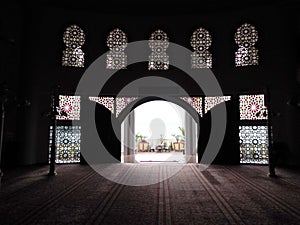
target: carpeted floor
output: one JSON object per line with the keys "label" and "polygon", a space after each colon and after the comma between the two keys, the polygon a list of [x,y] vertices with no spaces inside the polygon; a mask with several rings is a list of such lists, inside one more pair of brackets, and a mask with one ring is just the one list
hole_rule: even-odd
{"label": "carpeted floor", "polygon": [[293,225],[300,224],[300,172],[280,168],[276,170],[278,178],[269,178],[267,174],[268,166],[233,166],[211,165],[205,171],[200,171],[200,164],[187,164],[174,175],[167,179],[174,171],[174,165],[155,164],[151,165],[135,164],[128,165],[114,176],[118,176],[125,183],[138,178],[146,181],[150,179],[163,181],[144,186],[136,186],[124,185],[110,181],[101,176],[87,165],[57,165],[58,176],[48,177],[48,166],[33,166],[6,171],[2,181],[0,193],[0,225],[13,224],[27,225],[40,224],[77,224],[156,225],[171,225],[236,224],[286,224]]}

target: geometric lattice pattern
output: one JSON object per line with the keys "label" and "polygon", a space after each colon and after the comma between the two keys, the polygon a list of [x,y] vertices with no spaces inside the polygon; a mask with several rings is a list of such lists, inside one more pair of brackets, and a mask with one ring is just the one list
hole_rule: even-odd
{"label": "geometric lattice pattern", "polygon": [[211,45],[212,41],[212,40],[211,36],[207,30],[203,28],[200,28],[193,32],[190,42],[194,50],[194,51],[191,55],[191,68],[195,69],[206,68],[212,68],[212,56],[210,52],[208,50]]}
{"label": "geometric lattice pattern", "polygon": [[[81,131],[81,127],[79,126],[57,126],[56,129],[55,139],[56,145],[56,163],[76,163],[80,162],[80,149]],[[50,125],[49,147],[49,161],[50,163],[51,153],[52,135],[52,131],[53,127],[51,126]]]}
{"label": "geometric lattice pattern", "polygon": [[56,119],[59,120],[80,120],[80,96],[71,96],[59,95],[59,105],[57,108],[58,115],[56,115]]}
{"label": "geometric lattice pattern", "polygon": [[203,115],[202,108],[202,98],[200,97],[180,97],[180,99],[186,102],[194,108],[202,118]]}
{"label": "geometric lattice pattern", "polygon": [[206,113],[214,107],[219,104],[223,102],[231,100],[231,96],[216,96],[214,97],[205,97],[205,113]]}
{"label": "geometric lattice pattern", "polygon": [[114,106],[115,100],[114,102],[114,97],[89,97],[89,100],[93,101],[101,105],[102,105],[108,109],[113,113],[114,113]]}
{"label": "geometric lattice pattern", "polygon": [[262,94],[260,95],[240,95],[239,98],[240,118],[240,120],[265,120],[269,117],[268,116],[264,101],[264,95]]}
{"label": "geometric lattice pattern", "polygon": [[127,38],[125,33],[121,30],[117,28],[110,32],[107,38],[107,46],[108,46],[110,50],[108,54],[107,53],[106,64],[106,68],[109,69],[125,69],[127,65],[127,56],[124,52],[124,51],[127,46]]}
{"label": "geometric lattice pattern", "polygon": [[119,115],[126,106],[137,99],[139,98],[137,97],[117,97],[116,100],[116,117],[120,116]]}
{"label": "geometric lattice pattern", "polygon": [[151,53],[149,57],[148,68],[148,70],[168,70],[169,68],[169,57],[166,52],[167,49],[169,45],[169,39],[166,33],[163,31],[159,29],[152,33],[149,40],[149,46],[151,50]]}
{"label": "geometric lattice pattern", "polygon": [[234,38],[236,43],[239,47],[237,51],[236,53],[235,51],[235,65],[237,66],[241,66],[258,65],[258,51],[254,46],[258,39],[258,33],[254,26],[251,25],[247,23],[244,24],[238,28]]}
{"label": "geometric lattice pattern", "polygon": [[85,35],[82,29],[76,25],[72,25],[66,29],[63,35],[63,42],[65,43],[66,47],[66,48],[63,52],[62,61],[62,65],[65,66],[80,67],[84,67],[84,54],[81,48],[85,41]]}
{"label": "geometric lattice pattern", "polygon": [[240,163],[265,164],[268,164],[268,127],[266,126],[240,126],[239,128],[240,148]]}

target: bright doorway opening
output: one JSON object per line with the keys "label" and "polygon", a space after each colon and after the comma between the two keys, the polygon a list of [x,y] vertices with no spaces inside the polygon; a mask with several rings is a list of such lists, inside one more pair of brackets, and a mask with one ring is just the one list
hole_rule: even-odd
{"label": "bright doorway opening", "polygon": [[191,162],[196,163],[198,158],[197,155],[197,146],[198,140],[197,123],[184,108],[173,103],[161,100],[154,100],[142,104],[129,113],[121,125],[121,141],[122,145],[121,150],[121,162],[126,163],[184,163]]}

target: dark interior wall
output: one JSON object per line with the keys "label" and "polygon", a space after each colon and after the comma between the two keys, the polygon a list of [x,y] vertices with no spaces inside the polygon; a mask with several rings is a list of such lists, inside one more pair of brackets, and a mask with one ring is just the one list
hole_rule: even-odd
{"label": "dark interior wall", "polygon": [[17,136],[16,134],[17,128],[16,117],[17,105],[21,105],[23,100],[21,97],[17,98],[18,80],[20,61],[20,42],[21,16],[20,14],[21,10],[19,5],[13,1],[1,2],[0,13],[0,52],[1,50],[0,59],[0,86],[1,100],[3,93],[6,97],[2,99],[7,99],[5,106],[5,114],[4,127],[5,133],[2,135],[5,141],[3,144],[2,161],[5,159],[12,161],[16,159],[12,149],[16,149]]}
{"label": "dark interior wall", "polygon": [[[296,72],[298,52],[296,30],[298,26],[295,6],[288,6],[274,5],[232,10],[205,11],[181,12],[172,13],[171,9],[164,12],[166,13],[149,11],[127,11],[115,13],[111,10],[98,12],[94,11],[70,9],[46,6],[34,7],[30,5],[20,6],[22,26],[20,41],[21,45],[20,49],[21,59],[18,73],[19,77],[18,95],[28,98],[32,105],[28,108],[18,109],[18,121],[17,136],[19,164],[47,163],[48,153],[48,133],[49,119],[41,115],[49,109],[51,88],[56,84],[60,84],[67,94],[73,94],[77,84],[88,65],[101,55],[107,51],[106,40],[108,33],[115,28],[120,28],[126,33],[129,41],[146,40],[155,29],[163,29],[169,36],[170,41],[179,44],[192,50],[189,43],[192,32],[199,27],[203,27],[210,31],[213,41],[210,51],[213,55],[213,71],[225,94],[261,92],[267,85],[270,89],[271,97],[271,104],[274,111],[280,113],[281,117],[274,118],[274,135],[276,139],[286,144],[289,157],[287,164],[299,164],[300,153],[299,136],[299,112],[297,108],[290,107],[286,103],[299,89]],[[158,72],[148,71],[146,63],[130,67],[127,71],[118,72],[106,86],[104,94],[115,95],[124,85],[140,77],[154,74],[167,77],[179,83],[194,95],[200,94],[201,90],[187,79],[183,79],[186,75],[172,67],[168,72]],[[259,50],[259,66],[234,68],[234,53],[237,49],[233,36],[237,28],[246,21],[256,26],[259,34],[259,40],[256,46]],[[85,53],[86,68],[61,67],[62,51],[64,47],[62,36],[65,28],[72,24],[78,24],[86,33],[86,42],[82,48]]]}

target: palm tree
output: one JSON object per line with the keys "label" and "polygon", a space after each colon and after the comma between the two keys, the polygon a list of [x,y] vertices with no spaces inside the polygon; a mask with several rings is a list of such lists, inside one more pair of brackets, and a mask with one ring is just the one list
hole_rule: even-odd
{"label": "palm tree", "polygon": [[182,127],[178,127],[181,132],[181,133],[184,139],[185,135],[185,129]]}
{"label": "palm tree", "polygon": [[142,140],[143,136],[139,133],[138,132],[135,136],[136,143],[137,142],[139,141]]}

